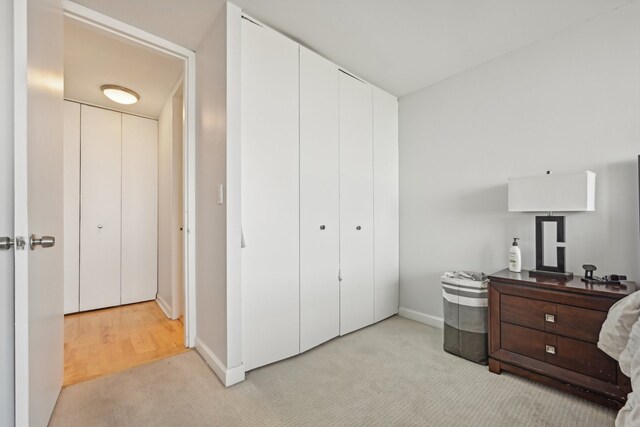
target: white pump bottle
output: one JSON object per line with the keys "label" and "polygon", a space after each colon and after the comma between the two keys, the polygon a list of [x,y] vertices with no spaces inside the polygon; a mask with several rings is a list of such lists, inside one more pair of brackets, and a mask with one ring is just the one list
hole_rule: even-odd
{"label": "white pump bottle", "polygon": [[514,241],[509,251],[509,270],[512,272],[521,272],[521,251],[518,245],[519,238],[514,238]]}

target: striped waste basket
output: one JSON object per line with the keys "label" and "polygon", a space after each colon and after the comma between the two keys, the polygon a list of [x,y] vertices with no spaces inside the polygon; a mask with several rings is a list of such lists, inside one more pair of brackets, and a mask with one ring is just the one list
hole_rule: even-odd
{"label": "striped waste basket", "polygon": [[488,296],[487,286],[488,280],[484,273],[466,272],[446,272],[441,276],[444,310],[444,350],[450,353],[480,364],[487,364],[488,352],[488,325],[487,318]]}

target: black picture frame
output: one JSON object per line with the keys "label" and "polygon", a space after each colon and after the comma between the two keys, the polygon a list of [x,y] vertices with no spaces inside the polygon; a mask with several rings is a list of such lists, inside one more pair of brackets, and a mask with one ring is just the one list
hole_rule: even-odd
{"label": "black picture frame", "polygon": [[536,271],[542,272],[559,273],[566,273],[565,266],[565,247],[559,245],[556,249],[557,251],[557,266],[548,266],[544,265],[544,222],[555,222],[557,226],[556,228],[557,232],[556,239],[556,243],[566,243],[565,236],[565,216],[536,216]]}

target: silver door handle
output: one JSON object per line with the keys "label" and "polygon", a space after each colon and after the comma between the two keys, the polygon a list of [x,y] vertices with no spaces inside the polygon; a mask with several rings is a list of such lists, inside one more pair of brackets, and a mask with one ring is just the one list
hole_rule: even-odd
{"label": "silver door handle", "polygon": [[102,224],[98,224],[97,227],[98,229],[102,229],[103,227],[103,225]]}
{"label": "silver door handle", "polygon": [[8,250],[12,248],[15,242],[14,241],[14,240],[8,237],[0,237],[0,250]]}
{"label": "silver door handle", "polygon": [[41,238],[37,238],[36,235],[31,234],[30,239],[29,238],[29,243],[31,250],[35,250],[35,246],[39,245],[43,248],[49,248],[55,246],[55,237],[51,236],[42,236]]}

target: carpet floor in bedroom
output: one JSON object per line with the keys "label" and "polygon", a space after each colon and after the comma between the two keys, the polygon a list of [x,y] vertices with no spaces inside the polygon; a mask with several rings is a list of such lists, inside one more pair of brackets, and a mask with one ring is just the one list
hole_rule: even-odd
{"label": "carpet floor in bedroom", "polygon": [[101,378],[63,388],[51,421],[50,426],[352,426],[540,426],[610,426],[614,424],[615,412],[581,399],[506,373],[496,375],[488,372],[487,368],[447,354],[442,349],[442,331],[407,319],[393,317],[385,321],[327,343],[302,355],[249,372],[244,382],[225,389],[197,353],[193,351]]}

